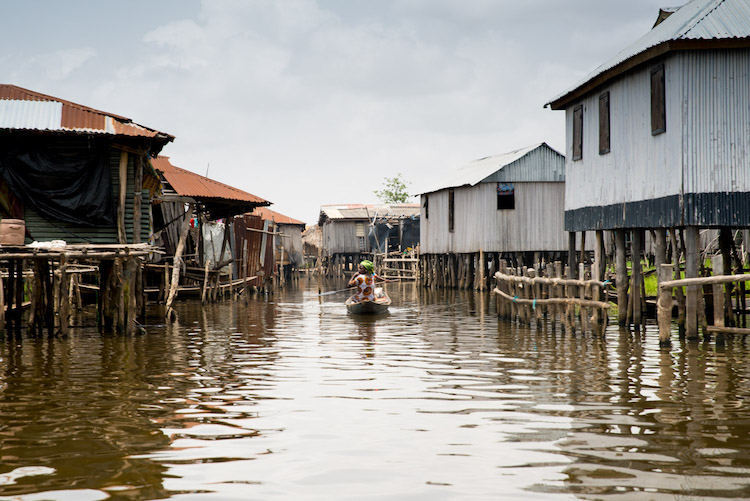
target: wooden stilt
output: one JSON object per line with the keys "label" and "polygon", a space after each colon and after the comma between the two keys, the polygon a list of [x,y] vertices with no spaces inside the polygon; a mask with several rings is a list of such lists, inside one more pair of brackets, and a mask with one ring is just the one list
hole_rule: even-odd
{"label": "wooden stilt", "polygon": [[189,203],[183,219],[180,235],[174,257],[172,277],[165,308],[167,318],[174,320],[176,319],[176,312],[173,310],[172,305],[175,298],[179,282],[180,270],[182,266],[182,257],[185,247],[188,233],[190,226],[190,220],[194,207],[194,203]]}
{"label": "wooden stilt", "polygon": [[626,249],[626,230],[622,229],[615,230],[616,242],[616,281],[618,308],[618,322],[620,326],[625,326],[627,323],[628,299],[628,279]]}
{"label": "wooden stilt", "polygon": [[[699,251],[698,245],[699,233],[698,228],[694,226],[688,226],[685,232],[685,245],[686,249],[685,262],[685,278],[698,278]],[[698,302],[699,286],[692,285],[687,287],[686,316],[686,335],[687,339],[692,340],[698,339]]]}
{"label": "wooden stilt", "polygon": [[642,283],[643,279],[642,274],[642,268],[641,264],[643,256],[643,229],[635,229],[633,232],[633,242],[631,256],[631,291],[630,300],[633,306],[633,323],[638,330],[642,325],[642,303],[641,299]]}

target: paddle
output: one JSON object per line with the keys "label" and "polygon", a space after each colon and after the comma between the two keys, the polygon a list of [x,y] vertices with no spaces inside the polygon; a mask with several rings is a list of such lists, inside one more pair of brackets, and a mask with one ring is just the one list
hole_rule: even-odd
{"label": "paddle", "polygon": [[[335,294],[336,293],[345,292],[358,287],[356,286],[352,286],[344,289],[336,290],[318,294],[311,297],[317,297]],[[387,282],[391,283],[400,282],[401,280],[399,279],[397,280],[388,280]]]}

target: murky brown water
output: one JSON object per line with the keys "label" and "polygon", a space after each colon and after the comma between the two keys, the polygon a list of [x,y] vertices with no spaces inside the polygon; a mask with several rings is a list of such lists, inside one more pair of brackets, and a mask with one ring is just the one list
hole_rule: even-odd
{"label": "murky brown water", "polygon": [[221,303],[202,310],[197,302],[179,304],[180,325],[165,327],[155,314],[145,336],[100,336],[91,328],[78,329],[68,339],[0,339],[0,498],[30,500],[223,499],[384,499],[465,500],[494,499],[679,499],[750,499],[750,348],[739,338],[719,349],[710,344],[683,344],[675,335],[673,348],[661,351],[653,328],[640,336],[611,327],[605,339],[541,331],[497,321],[488,295],[452,291],[432,293],[404,283],[388,286],[394,303],[388,316],[360,319],[346,314],[341,294],[315,298],[317,287],[300,287],[242,303]]}

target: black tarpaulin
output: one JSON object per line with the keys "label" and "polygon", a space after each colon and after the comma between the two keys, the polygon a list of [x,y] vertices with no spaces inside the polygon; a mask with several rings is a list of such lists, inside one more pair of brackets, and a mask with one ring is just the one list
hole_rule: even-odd
{"label": "black tarpaulin", "polygon": [[6,142],[0,142],[0,174],[15,195],[46,218],[86,226],[115,225],[114,208],[107,146],[98,144],[72,147],[60,141]]}

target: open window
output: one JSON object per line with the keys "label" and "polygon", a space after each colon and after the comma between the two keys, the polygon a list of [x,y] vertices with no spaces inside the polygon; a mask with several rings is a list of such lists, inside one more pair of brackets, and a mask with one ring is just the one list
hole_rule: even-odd
{"label": "open window", "polygon": [[429,217],[429,198],[426,194],[424,197],[423,209],[424,207],[424,215],[425,219],[428,219]]}
{"label": "open window", "polygon": [[454,232],[455,226],[455,200],[454,191],[452,188],[448,193],[448,222],[449,232]]}
{"label": "open window", "polygon": [[514,187],[513,183],[505,183],[497,182],[497,210],[511,210],[515,209]]}

